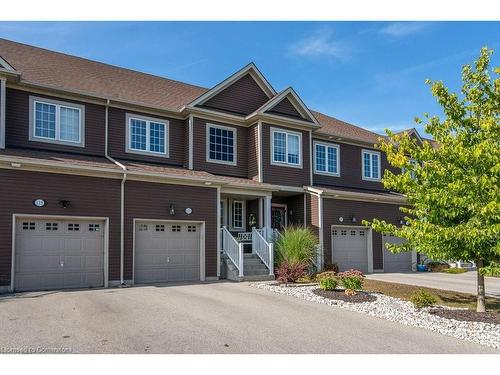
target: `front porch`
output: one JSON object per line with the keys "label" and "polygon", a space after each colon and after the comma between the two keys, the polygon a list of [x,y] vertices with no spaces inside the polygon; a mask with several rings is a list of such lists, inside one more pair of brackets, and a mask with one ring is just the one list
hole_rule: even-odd
{"label": "front porch", "polygon": [[221,277],[240,281],[244,280],[269,279],[274,279],[274,243],[281,231],[289,225],[300,225],[304,223],[304,195],[300,193],[288,193],[276,192],[264,194],[248,194],[221,192],[220,201],[220,223]]}

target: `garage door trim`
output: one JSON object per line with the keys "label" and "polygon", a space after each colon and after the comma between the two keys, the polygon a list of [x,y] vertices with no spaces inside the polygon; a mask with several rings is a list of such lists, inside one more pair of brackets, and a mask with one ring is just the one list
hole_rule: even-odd
{"label": "garage door trim", "polygon": [[16,224],[18,219],[28,219],[26,218],[41,219],[66,220],[95,220],[104,221],[104,242],[103,246],[104,252],[103,256],[104,280],[104,288],[108,288],[109,258],[109,218],[107,217],[82,216],[62,215],[16,214],[12,214],[12,237],[11,242],[12,246],[11,253],[11,275],[10,292],[14,292],[15,288],[15,278],[16,234]]}
{"label": "garage door trim", "polygon": [[332,229],[346,229],[350,228],[363,229],[367,231],[367,265],[368,273],[373,273],[373,252],[372,233],[372,229],[371,227],[351,225],[331,225],[330,232],[329,234],[331,239],[331,256],[333,262],[334,248],[334,243],[332,233]]}
{"label": "garage door trim", "polygon": [[132,271],[132,284],[135,284],[135,266],[136,244],[136,231],[137,223],[144,222],[163,223],[170,224],[174,223],[191,224],[195,224],[200,225],[201,230],[200,231],[200,281],[205,281],[205,221],[193,220],[185,220],[163,219],[155,219],[133,218],[133,248]]}

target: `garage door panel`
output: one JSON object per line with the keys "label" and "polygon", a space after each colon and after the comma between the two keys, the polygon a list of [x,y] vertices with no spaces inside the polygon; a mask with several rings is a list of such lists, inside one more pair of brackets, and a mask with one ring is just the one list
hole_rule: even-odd
{"label": "garage door panel", "polygon": [[199,232],[200,226],[192,224],[188,225],[180,223],[140,223],[136,225],[136,238],[134,262],[134,279],[135,283],[148,283],[178,281],[194,281],[200,279],[200,237]]}
{"label": "garage door panel", "polygon": [[350,269],[356,269],[365,273],[368,272],[368,254],[367,250],[368,242],[367,230],[363,228],[345,227],[334,227],[331,232],[332,236],[332,256],[333,262],[337,264],[341,272]]}
{"label": "garage door panel", "polygon": [[401,238],[392,236],[393,235],[386,235],[384,234],[382,238],[382,242],[384,257],[384,272],[408,272],[412,271],[412,252],[394,253],[386,248],[386,243],[397,244],[401,244],[405,241]]}
{"label": "garage door panel", "polygon": [[[104,259],[103,222],[71,219],[65,220],[41,219],[20,219],[16,224],[15,272],[14,279],[15,289],[19,291],[32,290],[95,287],[104,285]],[[90,227],[96,230],[91,231]]]}

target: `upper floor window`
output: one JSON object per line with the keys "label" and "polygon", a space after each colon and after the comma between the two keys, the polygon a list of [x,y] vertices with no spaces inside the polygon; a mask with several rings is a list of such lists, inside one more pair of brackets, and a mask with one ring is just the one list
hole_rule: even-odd
{"label": "upper floor window", "polygon": [[154,154],[159,156],[168,157],[168,121],[134,115],[127,114],[127,152],[146,154]]}
{"label": "upper floor window", "polygon": [[44,142],[66,144],[76,146],[84,146],[84,129],[83,122],[84,112],[84,107],[80,105],[42,98],[30,97],[30,140]]}
{"label": "upper floor window", "polygon": [[336,176],[340,176],[339,157],[339,146],[333,144],[315,142],[314,154],[315,166],[315,173],[322,174],[326,174]]}
{"label": "upper floor window", "polygon": [[302,135],[299,133],[275,129],[271,129],[271,144],[272,164],[280,164],[301,167],[302,164],[301,159],[301,141]]}
{"label": "upper floor window", "polygon": [[236,165],[236,129],[229,127],[219,125],[207,124],[207,161],[225,164]]}
{"label": "upper floor window", "polygon": [[380,152],[366,150],[362,150],[363,169],[362,176],[363,174],[363,179],[368,180],[379,181],[380,179],[381,173]]}

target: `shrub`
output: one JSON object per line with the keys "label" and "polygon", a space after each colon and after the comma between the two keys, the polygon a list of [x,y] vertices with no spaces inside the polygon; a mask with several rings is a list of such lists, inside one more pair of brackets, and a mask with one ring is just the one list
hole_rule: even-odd
{"label": "shrub", "polygon": [[362,289],[363,283],[364,274],[358,270],[350,269],[350,270],[342,272],[337,275],[339,278],[342,285],[345,289],[345,295],[355,295],[357,290]]}
{"label": "shrub", "polygon": [[441,272],[445,271],[450,268],[450,265],[447,263],[445,263],[433,261],[428,263],[427,262],[427,266],[431,271],[432,272]]}
{"label": "shrub", "polygon": [[436,304],[437,300],[435,296],[428,292],[422,289],[419,289],[418,291],[414,293],[410,296],[410,300],[416,308],[420,308],[432,306]]}
{"label": "shrub", "polygon": [[340,272],[339,271],[338,265],[335,263],[331,263],[329,264],[325,264],[324,269],[326,271],[332,271],[336,273]]}
{"label": "shrub", "polygon": [[303,263],[295,263],[291,264],[285,261],[280,264],[276,270],[276,280],[287,283],[296,282],[300,278],[304,277],[306,274],[307,264]]}
{"label": "shrub", "polygon": [[452,274],[459,274],[467,272],[467,270],[463,268],[453,267],[455,268],[449,268],[445,270],[444,271],[444,272]]}
{"label": "shrub", "polygon": [[336,273],[332,271],[324,271],[326,272],[319,273],[316,275],[316,279],[319,280],[327,278],[334,278],[336,277]]}
{"label": "shrub", "polygon": [[319,285],[321,289],[326,290],[333,290],[337,288],[338,282],[335,278],[323,278],[319,280]]}
{"label": "shrub", "polygon": [[281,236],[279,236],[275,244],[275,260],[278,265],[280,265],[285,262],[290,265],[299,264],[311,265],[315,255],[315,249],[318,242],[318,238],[309,228],[303,227],[288,227],[283,231]]}

